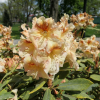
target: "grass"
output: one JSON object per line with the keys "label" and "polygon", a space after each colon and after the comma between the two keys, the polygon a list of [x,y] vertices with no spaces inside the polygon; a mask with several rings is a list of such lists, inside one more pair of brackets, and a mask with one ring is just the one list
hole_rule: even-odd
{"label": "grass", "polygon": [[96,37],[100,37],[100,24],[97,25],[97,26],[93,28],[94,27],[89,27],[86,29],[85,36],[88,37],[93,36],[91,35],[96,35]]}
{"label": "grass", "polygon": [[[21,33],[20,28],[21,25],[19,23],[15,23],[15,25],[14,23],[12,27],[12,31],[11,35],[13,39],[20,39],[21,34],[20,31]],[[31,23],[28,24],[30,28],[32,25]]]}
{"label": "grass", "polygon": [[21,33],[20,29],[20,25],[21,24],[17,23],[16,24],[12,26],[12,31],[11,35],[13,39],[19,39],[21,35],[20,31]]}

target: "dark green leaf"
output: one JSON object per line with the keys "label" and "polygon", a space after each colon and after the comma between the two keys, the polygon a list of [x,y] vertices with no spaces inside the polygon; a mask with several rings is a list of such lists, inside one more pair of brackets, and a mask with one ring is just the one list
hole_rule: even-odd
{"label": "dark green leaf", "polygon": [[13,79],[9,79],[11,80],[6,80],[1,84],[0,85],[0,90],[7,84]]}
{"label": "dark green leaf", "polygon": [[46,82],[46,80],[43,80],[34,90],[29,93],[30,94],[35,92],[41,88],[42,86],[43,88],[43,86]]}
{"label": "dark green leaf", "polygon": [[66,82],[62,84],[61,83],[58,87],[58,89],[70,91],[81,91],[86,89],[91,85],[94,83],[89,80],[84,78],[78,78],[76,79],[71,80],[66,83]]}
{"label": "dark green leaf", "polygon": [[33,89],[33,87],[29,87],[31,88],[26,89],[20,96],[21,99],[26,100],[32,99],[33,97],[37,95],[39,91],[37,91],[31,94],[29,94]]}

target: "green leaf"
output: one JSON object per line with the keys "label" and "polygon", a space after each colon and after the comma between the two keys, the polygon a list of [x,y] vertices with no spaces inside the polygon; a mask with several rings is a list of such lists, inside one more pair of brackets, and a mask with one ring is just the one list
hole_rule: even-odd
{"label": "green leaf", "polygon": [[87,62],[92,63],[90,64],[95,65],[93,59],[87,59]]}
{"label": "green leaf", "polygon": [[10,45],[10,48],[12,48],[16,47],[16,45]]}
{"label": "green leaf", "polygon": [[4,77],[2,78],[2,82],[4,79],[5,78],[13,73],[18,66],[20,64],[17,64],[10,72],[6,73]]}
{"label": "green leaf", "polygon": [[0,90],[3,90],[1,89],[13,79],[8,79],[10,80],[6,80],[1,84],[0,82]]}
{"label": "green leaf", "polygon": [[41,88],[42,86],[43,88],[43,86],[46,82],[46,80],[43,80],[34,90],[29,93],[30,94],[35,92]]}
{"label": "green leaf", "polygon": [[53,86],[55,86],[59,84],[60,84],[63,79],[57,79],[59,78],[59,74],[54,81],[53,84]]}
{"label": "green leaf", "polygon": [[65,94],[61,94],[63,95],[63,99],[66,100],[76,100],[76,98],[70,95]]}
{"label": "green leaf", "polygon": [[[53,85],[54,86],[61,84],[61,81],[64,80],[64,79],[58,79],[59,77],[58,75],[57,78],[54,80]],[[68,79],[65,79],[66,80],[64,81],[68,82]]]}
{"label": "green leaf", "polygon": [[97,83],[93,84],[87,89],[83,91],[85,92],[89,92],[93,90],[92,89],[99,86],[99,84]]}
{"label": "green leaf", "polygon": [[0,91],[0,95],[1,95],[7,92],[7,90],[3,89],[4,90]]}
{"label": "green leaf", "polygon": [[49,89],[47,89],[44,95],[43,100],[52,100],[51,90]]}
{"label": "green leaf", "polygon": [[55,98],[51,93],[51,97],[52,99],[50,100],[55,100]]}
{"label": "green leaf", "polygon": [[89,80],[84,78],[78,78],[76,79],[71,80],[66,83],[66,82],[59,85],[58,88],[58,89],[70,91],[81,91],[86,89],[91,85],[94,83]]}
{"label": "green leaf", "polygon": [[15,95],[11,94],[11,92],[7,92],[5,93],[1,95],[0,94],[0,99],[3,100],[11,98],[15,97],[13,96]]}
{"label": "green leaf", "polygon": [[32,91],[33,87],[29,87],[31,88],[26,89],[20,96],[21,99],[26,100],[32,99],[33,97],[37,95],[39,91],[33,92],[35,93],[30,94],[28,94]]}
{"label": "green leaf", "polygon": [[80,66],[84,68],[86,67],[85,64],[81,63],[79,63]]}
{"label": "green leaf", "polygon": [[23,81],[32,81],[33,79],[33,78],[25,75],[22,77]]}
{"label": "green leaf", "polygon": [[75,68],[70,68],[69,63],[66,63],[62,66],[64,67],[60,67],[60,71],[64,72],[65,71],[71,71],[69,70],[75,71]]}
{"label": "green leaf", "polygon": [[93,75],[90,75],[90,78],[96,81],[100,81],[100,75],[95,74],[91,74]]}
{"label": "green leaf", "polygon": [[73,96],[79,99],[87,98],[91,100],[95,100],[91,98],[86,94],[86,93],[82,91],[81,93],[72,95]]}
{"label": "green leaf", "polygon": [[86,67],[85,64],[81,63],[78,64],[82,67],[79,67],[78,71],[83,71],[85,68]]}

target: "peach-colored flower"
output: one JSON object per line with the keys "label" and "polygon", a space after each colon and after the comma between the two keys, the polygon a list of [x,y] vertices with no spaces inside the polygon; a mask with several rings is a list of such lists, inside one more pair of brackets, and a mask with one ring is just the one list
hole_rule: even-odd
{"label": "peach-colored flower", "polygon": [[83,51],[84,55],[84,56],[91,57],[93,55],[95,59],[99,53],[98,47],[99,43],[100,42],[96,41],[96,36],[94,35],[92,36],[91,37],[86,39],[87,40],[80,39],[79,44],[79,49],[81,49]]}
{"label": "peach-colored flower", "polygon": [[[24,31],[26,31],[25,35],[24,35],[25,37],[22,36],[20,41],[18,45],[19,45],[20,48],[19,55],[21,55],[24,60],[23,59],[24,64],[24,68],[27,73],[27,75],[32,76],[37,79],[40,77],[46,78],[53,79],[55,74],[59,72],[59,68],[62,67],[65,62],[65,58],[66,60],[66,62],[71,60],[69,60],[71,57],[75,60],[70,62],[76,65],[76,53],[75,55],[76,50],[73,49],[71,53],[70,54],[70,50],[73,44],[75,48],[77,43],[74,40],[74,38],[72,32],[72,30],[76,27],[71,23],[72,24],[68,24],[68,20],[69,16],[65,14],[64,15],[61,19],[60,22],[56,23],[54,21],[52,18],[46,18],[42,16],[43,17],[37,18],[33,18],[33,22],[32,29],[28,30],[25,28],[25,24],[22,26]],[[74,55],[69,58],[67,57],[66,59],[66,56],[70,55],[72,54]],[[76,70],[78,68],[77,66]],[[26,55],[23,55],[24,54]]]}
{"label": "peach-colored flower", "polygon": [[81,13],[79,14],[75,15],[77,16],[73,15],[70,17],[70,21],[75,25],[75,29],[77,30],[82,29],[86,29],[87,26],[90,25],[94,27],[96,26],[93,22],[94,18],[93,20],[92,16],[86,13]]}

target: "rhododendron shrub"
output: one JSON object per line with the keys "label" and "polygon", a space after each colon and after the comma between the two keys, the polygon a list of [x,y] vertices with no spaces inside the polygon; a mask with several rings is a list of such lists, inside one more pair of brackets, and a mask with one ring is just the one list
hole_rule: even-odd
{"label": "rhododendron shrub", "polygon": [[[82,36],[83,38],[84,29],[90,25],[93,27],[97,26],[93,23],[93,19],[92,16],[86,13],[82,13],[77,15],[72,15],[70,18],[68,14],[64,14],[63,18],[62,16],[59,22],[55,22],[54,19],[50,18],[46,18],[42,16],[38,18],[34,17],[32,21],[32,28],[26,27],[26,24],[22,24],[21,27],[23,29],[22,34],[18,43],[19,44],[15,46],[12,39],[11,38],[11,27],[7,27],[2,25],[0,25],[0,32],[1,36],[0,43],[0,93],[0,99],[5,100],[5,99],[10,100],[19,100],[17,99],[24,100],[68,100],[78,100],[76,99],[84,100],[82,99],[98,100],[100,99],[99,95],[100,87],[100,63],[99,59],[100,55],[98,47],[100,42],[96,41],[96,36],[94,35],[89,38],[87,38],[83,39]],[[68,23],[68,20],[70,20],[70,23]],[[80,36],[80,38],[76,37]]]}

